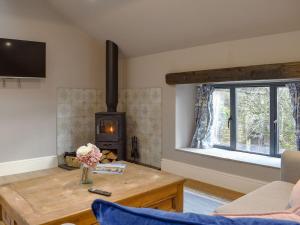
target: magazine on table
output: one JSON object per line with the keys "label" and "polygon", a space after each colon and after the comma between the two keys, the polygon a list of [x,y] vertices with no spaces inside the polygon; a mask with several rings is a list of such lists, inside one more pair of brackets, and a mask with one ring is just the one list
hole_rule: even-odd
{"label": "magazine on table", "polygon": [[125,170],[126,166],[126,164],[120,163],[112,163],[102,164],[100,162],[94,170],[93,173],[98,174],[123,174]]}

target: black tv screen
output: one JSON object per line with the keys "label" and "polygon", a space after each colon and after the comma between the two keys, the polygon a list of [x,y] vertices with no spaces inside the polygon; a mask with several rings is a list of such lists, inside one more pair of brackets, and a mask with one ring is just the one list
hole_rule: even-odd
{"label": "black tv screen", "polygon": [[27,41],[10,39],[6,39],[0,38],[0,77],[15,78],[46,78],[46,43],[40,42]]}

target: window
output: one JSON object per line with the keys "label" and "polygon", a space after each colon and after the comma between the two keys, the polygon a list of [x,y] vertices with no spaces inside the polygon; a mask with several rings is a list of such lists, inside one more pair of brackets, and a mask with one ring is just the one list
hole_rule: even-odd
{"label": "window", "polygon": [[249,152],[265,154],[269,154],[270,150],[270,87],[244,87],[235,89],[236,95],[236,133],[237,135],[236,146],[238,150]]}
{"label": "window", "polygon": [[230,147],[230,130],[228,124],[228,119],[230,116],[230,90],[228,89],[216,89],[213,94],[213,122],[211,132],[212,130],[212,135],[214,142],[215,145],[221,145],[225,146]]}
{"label": "window", "polygon": [[267,83],[269,84],[225,85],[214,85],[215,89],[213,93],[213,119],[211,139],[213,146],[217,148],[253,153],[258,154],[274,156],[278,157],[286,150],[296,150],[295,123],[292,113],[291,101],[289,91],[284,83]]}
{"label": "window", "polygon": [[280,87],[278,88],[277,89],[277,120],[278,136],[276,144],[278,146],[279,154],[281,154],[286,150],[293,150],[297,149],[295,139],[296,139],[295,132],[295,121],[292,114],[291,100],[288,88],[284,87]]}

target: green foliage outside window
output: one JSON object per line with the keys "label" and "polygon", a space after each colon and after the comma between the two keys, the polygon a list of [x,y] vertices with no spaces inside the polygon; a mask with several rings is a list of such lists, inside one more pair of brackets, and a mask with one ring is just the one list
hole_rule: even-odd
{"label": "green foliage outside window", "polygon": [[[288,88],[284,87],[277,87],[277,122],[277,126],[270,124],[270,114],[272,109],[270,109],[270,87],[243,87],[241,88],[235,88],[236,98],[236,140],[237,150],[247,151],[264,154],[270,154],[270,129],[277,127],[277,136],[279,153],[281,153],[285,150],[296,150],[295,137],[295,122],[292,113],[291,101]],[[215,89],[213,97],[214,110],[213,115],[212,138],[213,144],[228,146],[230,146],[230,130],[228,127],[228,120],[230,117],[230,89]]]}

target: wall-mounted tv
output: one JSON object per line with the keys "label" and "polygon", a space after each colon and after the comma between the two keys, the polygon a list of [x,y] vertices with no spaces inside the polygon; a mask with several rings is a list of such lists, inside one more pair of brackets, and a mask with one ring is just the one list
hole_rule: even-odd
{"label": "wall-mounted tv", "polygon": [[0,38],[0,78],[46,78],[46,43],[20,40],[8,39]]}

